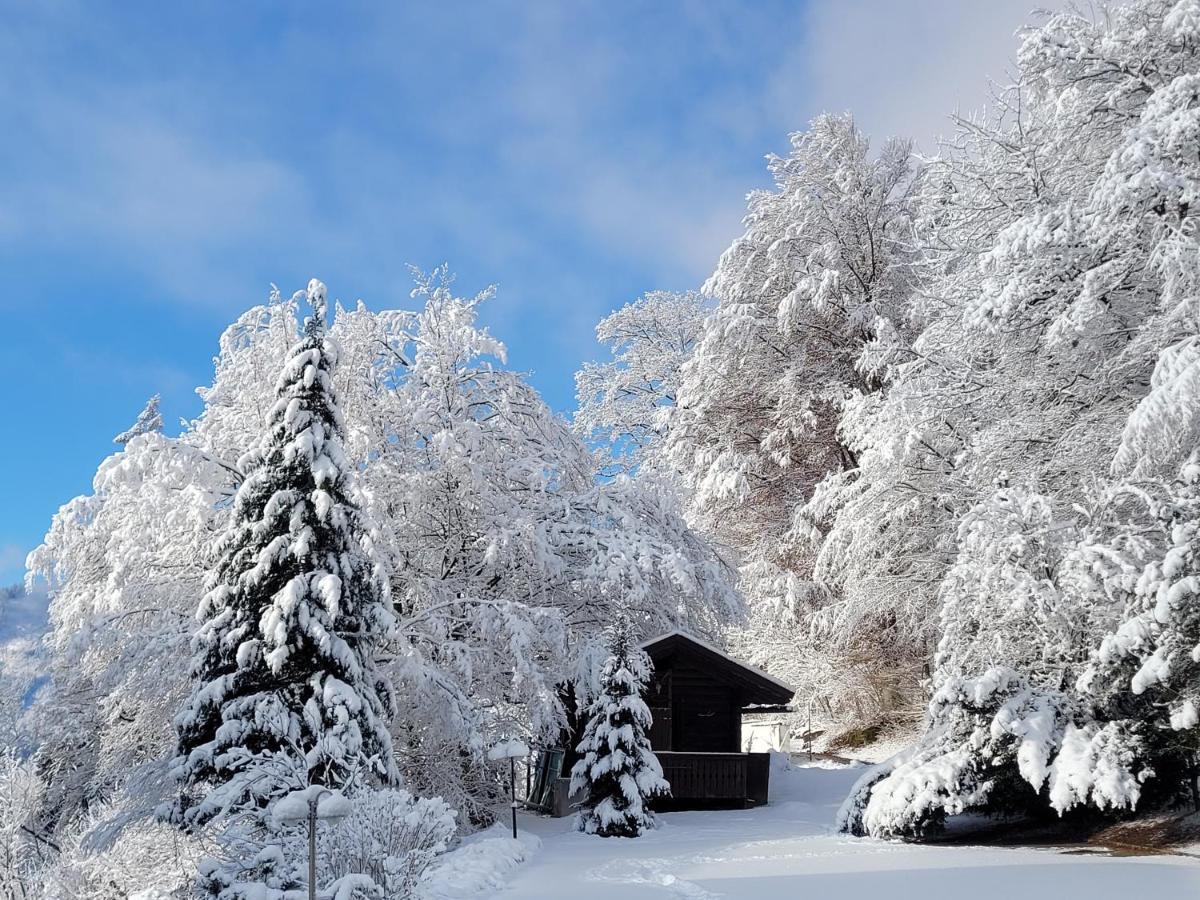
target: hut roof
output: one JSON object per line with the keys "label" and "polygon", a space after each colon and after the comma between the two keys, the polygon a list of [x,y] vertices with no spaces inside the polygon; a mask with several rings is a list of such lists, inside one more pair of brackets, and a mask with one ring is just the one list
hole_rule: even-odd
{"label": "hut roof", "polygon": [[690,658],[721,678],[736,684],[742,689],[745,706],[758,705],[781,706],[791,701],[796,691],[790,685],[756,668],[734,659],[719,649],[685,632],[676,630],[642,642],[639,646],[650,656],[657,669],[667,668],[678,657]]}

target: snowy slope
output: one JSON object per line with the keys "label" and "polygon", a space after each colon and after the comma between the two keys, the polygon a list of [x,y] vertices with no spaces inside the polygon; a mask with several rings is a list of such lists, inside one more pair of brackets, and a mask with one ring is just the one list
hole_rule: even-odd
{"label": "snowy slope", "polygon": [[1084,897],[1093,900],[1147,896],[1191,896],[1200,892],[1200,863],[1180,857],[1121,858],[1029,849],[908,845],[835,835],[832,824],[837,807],[862,769],[799,769],[773,772],[772,805],[758,810],[666,813],[658,830],[637,840],[599,838],[570,832],[570,821],[526,816],[521,826],[543,842],[531,859],[519,867],[504,889],[477,895],[526,900],[622,900],[741,898],[764,900],[829,897],[841,900],[963,897],[972,900]]}
{"label": "snowy slope", "polygon": [[32,694],[43,681],[43,658],[41,652],[41,640],[48,628],[48,595],[44,592],[26,593],[20,590],[6,589],[0,596],[0,677],[11,683],[19,683],[27,693],[26,702],[32,700]]}
{"label": "snowy slope", "polygon": [[11,641],[29,639],[37,640],[48,628],[48,595],[42,591],[28,593],[18,586],[8,588],[0,589],[0,644],[5,644]]}

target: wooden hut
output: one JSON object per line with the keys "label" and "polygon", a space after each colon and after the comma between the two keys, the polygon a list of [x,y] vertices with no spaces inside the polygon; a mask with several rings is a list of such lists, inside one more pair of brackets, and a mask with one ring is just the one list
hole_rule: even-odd
{"label": "wooden hut", "polygon": [[[743,710],[781,708],[791,701],[795,691],[785,683],[734,659],[710,645],[678,630],[640,644],[654,664],[654,673],[644,696],[653,716],[651,744],[673,789],[671,798],[655,803],[659,809],[711,808],[719,807],[742,808],[767,803],[769,783],[769,753],[741,753],[741,724]],[[563,747],[541,752],[530,795],[530,804],[558,816],[570,812],[573,804],[567,795],[570,769],[577,757],[573,748],[580,741],[583,723],[578,723]]]}

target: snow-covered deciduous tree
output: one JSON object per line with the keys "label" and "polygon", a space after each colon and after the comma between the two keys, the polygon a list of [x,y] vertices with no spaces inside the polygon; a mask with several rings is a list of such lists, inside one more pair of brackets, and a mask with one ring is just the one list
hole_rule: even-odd
{"label": "snow-covered deciduous tree", "polygon": [[[916,279],[908,313],[918,336],[896,354],[886,388],[847,404],[840,430],[857,457],[857,467],[830,477],[816,489],[806,517],[827,523],[814,568],[816,579],[839,595],[830,612],[839,625],[888,612],[883,621],[904,634],[907,645],[931,651],[938,638],[939,589],[956,558],[955,538],[961,518],[989,495],[996,472],[1007,469],[1015,484],[1037,484],[1061,517],[1072,521],[1083,542],[1062,570],[1073,592],[1089,580],[1083,563],[1088,559],[1109,570],[1105,597],[1081,632],[1075,654],[1082,659],[1122,601],[1112,592],[1129,573],[1110,556],[1090,552],[1102,546],[1103,495],[1125,505],[1147,474],[1169,479],[1192,445],[1164,443],[1161,429],[1128,423],[1131,409],[1139,405],[1148,423],[1175,393],[1186,396],[1196,277],[1193,189],[1197,163],[1182,147],[1198,115],[1188,84],[1195,69],[1196,25],[1186,2],[1144,0],[1086,15],[1074,9],[1050,16],[1027,32],[1019,53],[1016,84],[997,91],[988,114],[963,118],[937,158],[927,161],[911,239]],[[1114,474],[1129,482],[1117,491],[1098,483],[1116,459]],[[1179,348],[1159,375],[1150,375],[1156,358],[1167,347]]]}
{"label": "snow-covered deciduous tree", "polygon": [[1063,662],[1078,650],[1078,636],[1054,582],[1064,547],[1063,530],[1068,523],[1056,523],[1045,496],[1010,483],[1007,475],[1001,474],[995,492],[964,517],[959,530],[959,557],[941,584],[942,608],[935,678],[975,675],[997,665],[1008,665],[1053,686],[1062,688]]}
{"label": "snow-covered deciduous tree", "polygon": [[[777,190],[751,194],[745,234],[726,251],[704,290],[719,301],[684,369],[679,395],[680,411],[670,434],[670,455],[694,488],[697,513],[734,520],[724,531],[775,535],[822,477],[854,463],[837,434],[840,409],[857,392],[873,389],[881,372],[864,360],[864,349],[894,333],[903,318],[908,266],[900,241],[910,215],[913,177],[909,144],[892,140],[875,156],[850,117],[823,116],[792,138],[792,154],[769,161]],[[764,548],[765,559],[786,555],[783,548]],[[773,525],[759,527],[769,515]]]}
{"label": "snow-covered deciduous tree", "polygon": [[22,760],[12,748],[0,748],[0,897],[16,900],[31,900],[36,896],[35,889],[41,859],[51,853],[51,846],[38,846],[39,835],[34,829],[42,785],[31,760]]}
{"label": "snow-covered deciduous tree", "polygon": [[602,363],[586,363],[575,377],[578,406],[572,422],[577,433],[597,445],[598,469],[604,476],[634,471],[643,466],[660,467],[662,463],[663,441],[678,399],[683,365],[691,355],[711,304],[697,292],[676,293],[653,291],[603,318],[596,327],[597,340],[608,348],[613,359]]}
{"label": "snow-covered deciduous tree", "polygon": [[[825,523],[804,510],[816,487],[830,475],[856,468],[856,454],[841,433],[840,421],[847,406],[885,384],[893,358],[908,340],[906,306],[913,275],[907,237],[918,182],[908,141],[892,140],[874,152],[850,116],[821,116],[804,132],[793,134],[790,155],[769,159],[776,190],[751,194],[743,235],[728,248],[703,290],[718,301],[685,365],[665,450],[687,487],[691,522],[738,553],[741,589],[750,602],[759,633],[819,634],[819,640],[797,649],[797,657],[816,651],[828,657],[902,647],[907,637],[888,624],[889,612],[839,619],[835,611],[838,595],[813,579],[814,553]],[[804,676],[784,659],[771,668],[789,677]]]}
{"label": "snow-covered deciduous tree", "polygon": [[399,710],[393,729],[403,775],[416,789],[445,795],[469,822],[488,822],[498,782],[481,753],[500,734],[537,737],[557,732],[562,720],[557,685],[572,681],[583,698],[595,690],[597,634],[622,609],[658,631],[684,627],[711,635],[741,611],[726,564],[684,522],[669,484],[621,477],[597,483],[589,449],[518,374],[503,369],[505,346],[475,321],[490,292],[458,298],[444,269],[416,276],[417,313],[340,310],[333,330],[343,348],[342,374],[353,454],[363,461],[363,479],[381,535],[378,547],[387,561],[404,650],[386,655],[384,669],[398,685]]}
{"label": "snow-covered deciduous tree", "polygon": [[606,837],[636,837],[655,825],[648,803],[653,797],[669,795],[670,786],[663,777],[661,766],[651,748],[649,737],[651,714],[641,695],[652,672],[648,655],[634,644],[631,621],[621,615],[606,632],[609,654],[600,676],[600,688],[584,712],[586,722],[583,737],[576,750],[581,755],[571,772],[571,793],[585,791],[577,824],[581,831]]}
{"label": "snow-covered deciduous tree", "polygon": [[337,786],[354,779],[393,781],[395,773],[388,723],[391,689],[376,672],[374,649],[393,626],[387,589],[356,494],[355,473],[342,448],[343,421],[332,379],[337,360],[337,346],[326,336],[326,287],[314,279],[306,292],[313,312],[282,371],[261,441],[239,463],[246,476],[235,495],[232,519],[218,546],[219,557],[200,606],[192,698],[177,720],[180,752],[174,767],[184,789],[176,814],[186,825],[202,824],[217,815],[245,806],[260,807],[285,786],[260,759],[294,758],[310,783]]}
{"label": "snow-covered deciduous tree", "polygon": [[46,615],[47,599],[44,590],[28,591],[22,583],[0,588],[0,746],[26,752],[32,749],[26,716],[27,706],[46,683],[46,656],[41,645],[47,629]]}

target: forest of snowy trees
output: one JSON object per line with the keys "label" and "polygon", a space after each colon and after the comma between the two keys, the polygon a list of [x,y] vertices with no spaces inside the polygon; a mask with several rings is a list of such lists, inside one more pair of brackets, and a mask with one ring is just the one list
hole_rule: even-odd
{"label": "forest of snowy trees", "polygon": [[857,792],[845,814],[848,829],[875,835],[919,835],[954,813],[995,803],[1063,811],[1082,805],[1106,810],[1165,799],[1183,788],[1197,745],[1200,637],[1197,519],[1200,485],[1200,248],[1196,226],[1200,164],[1200,3],[1143,0],[1090,13],[1055,14],[1023,37],[1014,84],[995,91],[987,110],[958,120],[935,156],[919,159],[902,139],[871,146],[849,116],[823,116],[793,138],[789,156],[769,159],[775,188],[750,195],[744,234],[728,248],[703,290],[712,310],[694,295],[650,294],[602,321],[597,333],[613,350],[612,361],[581,371],[576,427],[620,465],[679,478],[688,521],[734,561],[750,621],[729,638],[837,724],[924,723],[917,746]]}
{"label": "forest of snowy trees", "polygon": [[[476,322],[491,293],[460,298],[446,269],[420,273],[404,308],[328,307],[322,283],[247,311],[224,331],[197,418],[167,429],[154,398],[97,469],[92,491],[63,505],[28,562],[31,584],[49,586],[51,627],[41,656],[49,683],[31,693],[29,666],[0,673],[0,896],[73,898],[218,896],[282,900],[304,882],[302,832],[273,814],[281,798],[314,785],[346,793],[355,812],[325,830],[320,878],[349,897],[410,896],[428,863],[461,835],[490,823],[505,797],[507,770],[487,754],[498,741],[554,742],[565,722],[561,685],[583,705],[614,686],[607,628],[620,619],[640,638],[679,628],[726,647],[791,684],[830,731],[886,724],[919,735],[912,747],[862,780],[841,811],[845,830],[875,836],[922,836],[963,810],[1109,814],[1175,803],[1192,786],[1200,734],[1200,0],[1137,0],[1123,5],[1047,16],[1021,37],[1013,84],[997,87],[985,111],[955,119],[935,155],[917,156],[908,140],[869,141],[849,114],[819,116],[768,164],[775,187],[750,194],[743,230],[695,292],[651,291],[598,324],[607,358],[579,370],[573,420],[555,414],[505,358],[504,344]],[[364,838],[392,864],[372,873],[346,867]]]}

